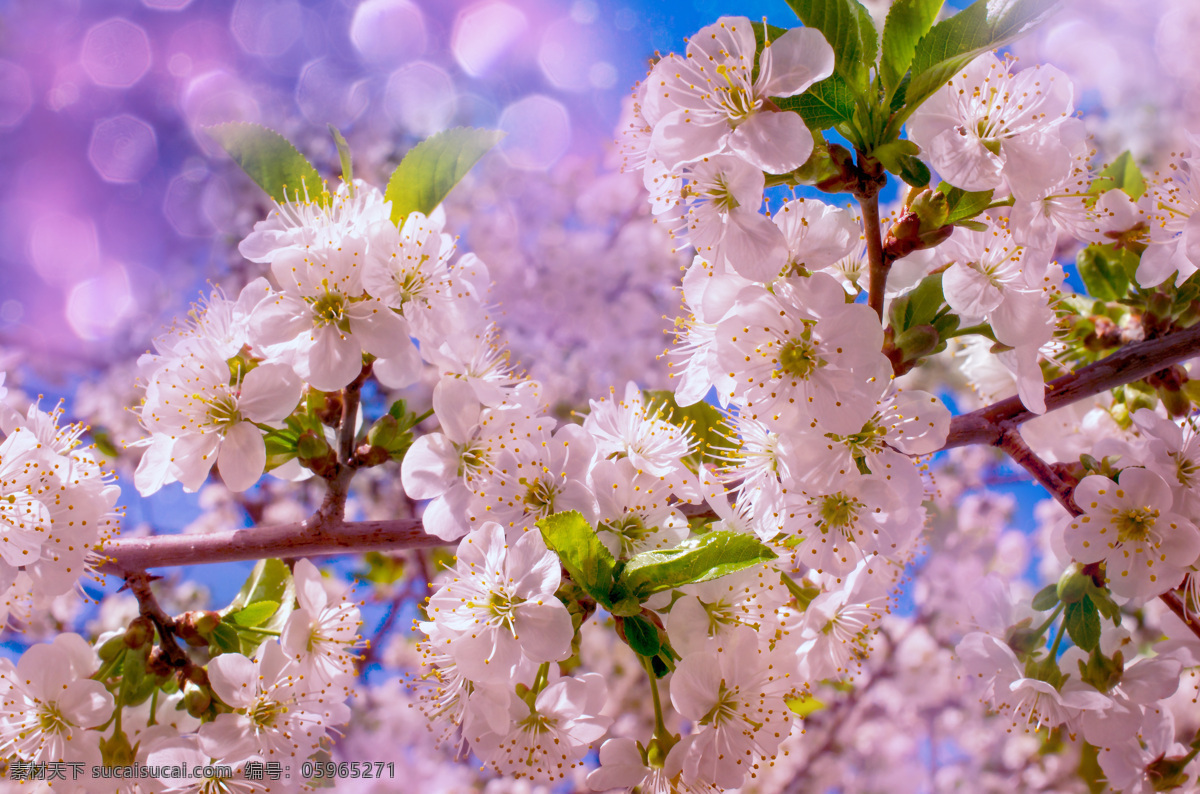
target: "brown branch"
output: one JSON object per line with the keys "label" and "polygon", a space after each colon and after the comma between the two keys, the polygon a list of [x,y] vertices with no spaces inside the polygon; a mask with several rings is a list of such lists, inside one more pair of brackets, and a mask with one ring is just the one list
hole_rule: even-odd
{"label": "brown branch", "polygon": [[446,541],[424,532],[420,519],[340,523],[336,526],[314,530],[313,521],[202,534],[161,535],[152,537],[116,539],[97,551],[101,560],[95,566],[98,572],[125,576],[151,568],[241,561],[277,557],[314,557],[379,550],[417,549],[446,545]]}
{"label": "brown branch", "polygon": [[[1139,380],[1183,360],[1200,355],[1200,323],[1185,329],[1151,340],[1130,345],[1103,359],[1052,381],[1048,385],[1045,402],[1048,412],[1094,396],[1110,389]],[[1013,396],[952,420],[947,440],[940,450],[975,444],[997,445],[1000,441],[1003,424],[1016,426],[1039,416],[1026,409],[1018,396]]]}
{"label": "brown branch", "polygon": [[1005,452],[1019,465],[1024,469],[1041,485],[1054,496],[1057,501],[1075,517],[1082,513],[1073,499],[1074,485],[1066,481],[1048,464],[1033,452],[1023,439],[1016,427],[1006,422],[1001,431],[1001,438],[995,445]]}

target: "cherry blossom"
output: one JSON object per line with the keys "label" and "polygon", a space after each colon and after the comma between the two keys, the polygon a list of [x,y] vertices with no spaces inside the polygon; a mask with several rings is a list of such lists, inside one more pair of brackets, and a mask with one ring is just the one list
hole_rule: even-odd
{"label": "cherry blossom", "polygon": [[1200,555],[1200,532],[1192,522],[1170,510],[1173,499],[1169,487],[1160,476],[1146,469],[1130,468],[1121,472],[1119,483],[1098,474],[1085,477],[1075,488],[1074,499],[1084,513],[1071,524],[1064,536],[1065,546],[1075,559],[1084,563],[1105,561],[1108,582],[1114,593],[1131,598],[1142,598],[1159,594],[1179,584],[1186,570]]}

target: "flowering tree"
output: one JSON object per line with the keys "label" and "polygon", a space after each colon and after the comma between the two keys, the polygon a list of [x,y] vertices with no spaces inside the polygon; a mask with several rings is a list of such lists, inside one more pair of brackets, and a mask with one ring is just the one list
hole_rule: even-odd
{"label": "flowering tree", "polygon": [[[67,763],[97,771],[47,782],[56,790],[269,791],[394,776],[387,699],[417,707],[445,747],[411,767],[472,756],[497,775],[487,790],[515,790],[513,781],[644,792],[879,790],[924,756],[930,770],[914,790],[1196,791],[1200,719],[1192,712],[1200,657],[1200,461],[1188,364],[1200,339],[1193,150],[1146,178],[1129,155],[1095,163],[1065,73],[994,54],[1054,10],[1038,0],[980,1],[938,22],[941,0],[895,0],[881,31],[857,0],[789,0],[802,25],[791,29],[724,16],[654,64],[630,105],[621,143],[627,169],[641,178],[666,251],[694,248],[668,363],[673,390],[624,389],[563,411],[513,363],[495,321],[487,264],[457,249],[441,203],[500,135],[466,127],[440,133],[409,150],[382,190],[354,176],[350,147],[335,128],[341,179],[326,178],[281,135],[253,124],[218,124],[208,132],[274,202],[238,250],[264,273],[230,296],[217,288],[138,361],[141,437],[127,451],[81,447],[82,427],[0,391],[3,610],[12,621],[37,622],[86,575],[120,578],[137,603],[90,638],[67,632],[0,663],[0,737],[12,780]],[[257,520],[248,529],[116,538],[118,487],[100,460],[137,461],[132,484],[144,496],[175,482],[194,493],[214,479]],[[1044,555],[1035,578],[1002,528],[1011,505],[969,489],[995,472],[980,451],[996,447],[1055,500],[1038,513]],[[258,559],[241,592],[223,609],[193,608],[156,584],[150,569]],[[358,556],[362,583],[392,592],[391,610],[374,644],[361,636],[360,602],[311,560]],[[415,606],[419,643],[385,661],[403,673],[403,692],[363,680],[397,614]],[[415,514],[348,521],[348,507],[365,489],[399,489]],[[286,487],[317,495],[307,516],[270,521],[272,502]],[[764,195],[807,185],[830,198],[792,198],[764,212]],[[421,381],[432,387],[428,412],[392,395]],[[974,388],[983,407],[954,417],[943,401]],[[901,205],[884,214],[879,195],[891,179],[905,184]],[[462,766],[445,791],[484,786]],[[148,770],[130,781],[102,771],[136,764]],[[1077,249],[1074,283],[1055,259]]]}

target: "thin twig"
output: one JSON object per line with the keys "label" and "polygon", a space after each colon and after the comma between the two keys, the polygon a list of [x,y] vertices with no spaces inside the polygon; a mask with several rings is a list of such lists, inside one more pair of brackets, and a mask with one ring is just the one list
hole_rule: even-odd
{"label": "thin twig", "polygon": [[159,637],[159,646],[172,667],[182,669],[191,665],[191,660],[183,649],[176,642],[174,634],[175,622],[160,606],[150,587],[152,577],[144,571],[134,571],[125,575],[126,584],[138,601],[140,614],[154,624]]}
{"label": "thin twig", "polygon": [[1075,517],[1082,513],[1073,499],[1073,484],[1064,481],[1053,468],[1032,451],[1023,439],[1016,427],[1006,423],[1001,431],[1001,437],[995,445],[1005,452],[1041,485],[1054,496],[1057,501]]}

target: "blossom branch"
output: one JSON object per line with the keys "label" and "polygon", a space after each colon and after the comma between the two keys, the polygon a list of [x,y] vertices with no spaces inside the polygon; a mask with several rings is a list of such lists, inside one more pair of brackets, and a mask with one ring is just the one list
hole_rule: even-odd
{"label": "blossom branch", "polygon": [[[1200,323],[1183,330],[1151,340],[1130,345],[1107,357],[1047,383],[1046,406],[1048,412],[1075,403],[1116,387],[1145,378],[1178,362],[1195,356],[1200,345]],[[975,444],[999,445],[1003,424],[1016,426],[1039,416],[1026,409],[1018,396],[1013,396],[952,420],[947,440],[939,451]]]}
{"label": "blossom branch", "polygon": [[150,568],[231,562],[277,557],[315,557],[360,552],[425,548],[445,545],[445,541],[424,532],[419,518],[393,520],[340,523],[331,527],[324,527],[313,521],[202,534],[162,535],[150,537],[118,539],[107,544],[100,550],[95,568],[100,574],[112,574],[127,577]]}
{"label": "blossom branch", "polygon": [[[1010,423],[1004,423],[1000,431],[1000,439],[994,444],[1007,453],[1014,461],[1028,472],[1041,485],[1073,516],[1081,516],[1083,512],[1076,503],[1073,497],[1074,486],[1065,480],[1048,464],[1033,452],[1021,437],[1015,426]],[[1158,597],[1180,618],[1196,637],[1200,638],[1200,623],[1189,616],[1179,595],[1174,590],[1169,590]]]}

